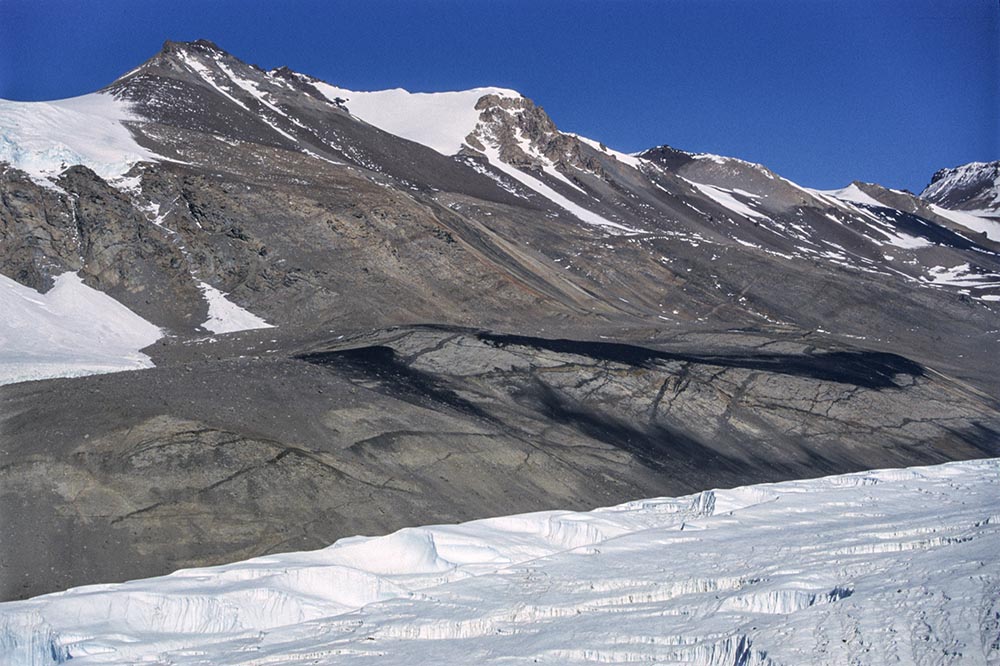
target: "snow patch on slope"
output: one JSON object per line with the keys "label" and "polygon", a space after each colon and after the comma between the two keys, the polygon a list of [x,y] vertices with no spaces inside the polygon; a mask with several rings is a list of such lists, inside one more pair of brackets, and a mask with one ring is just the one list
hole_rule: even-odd
{"label": "snow patch on slope", "polygon": [[550,187],[540,180],[501,160],[499,153],[495,148],[489,147],[482,153],[486,156],[492,166],[571,213],[581,221],[587,224],[610,228],[629,233],[641,233],[641,231],[609,220],[598,214],[588,210],[570,200]]}
{"label": "snow patch on slope", "polygon": [[201,326],[206,329],[217,334],[273,327],[264,320],[227,299],[225,294],[203,281],[198,284],[208,304],[209,310],[209,317]]}
{"label": "snow patch on slope", "polygon": [[[749,207],[732,196],[734,190],[728,190],[711,185],[703,184],[688,180],[688,182],[703,194],[722,206],[742,216],[753,219],[769,219],[767,216]],[[747,195],[750,193],[742,193],[741,194]],[[755,195],[750,194],[751,197]]]}
{"label": "snow patch on slope", "polygon": [[928,278],[924,279],[934,284],[938,284],[963,287],[994,287],[1000,285],[1000,274],[993,273],[972,267],[969,263],[965,263],[951,267],[939,266],[934,266],[927,269]]}
{"label": "snow patch on slope", "polygon": [[613,156],[621,162],[639,170],[644,165],[645,161],[636,155],[626,154],[608,147],[597,141],[578,134],[566,133],[570,136],[573,136],[598,151]]}
{"label": "snow patch on slope", "polygon": [[645,662],[759,665],[829,663],[882,664],[902,655],[902,663],[925,663],[943,654],[980,655],[990,664],[1000,653],[995,643],[1000,606],[1000,460],[987,460],[701,492],[687,497],[643,500],[585,513],[550,511],[448,525],[405,529],[385,537],[344,539],[320,551],[273,555],[219,567],[185,570],[168,576],[113,585],[88,586],[0,606],[0,657],[22,664],[47,664],[69,659],[81,664],[154,662],[175,664],[314,663],[541,663]]}
{"label": "snow patch on slope", "polygon": [[946,218],[953,222],[962,226],[975,233],[982,233],[986,234],[987,238],[993,241],[1000,242],[1000,222],[988,219],[966,211],[956,211],[945,208],[935,204],[929,204],[934,213]]}
{"label": "snow patch on slope", "polygon": [[850,186],[836,190],[822,190],[818,192],[845,201],[878,207],[889,207],[883,203],[868,195],[853,183]]}
{"label": "snow patch on slope", "polygon": [[[881,202],[869,195],[852,183],[850,186],[837,190],[820,190],[804,189],[818,199],[835,205],[846,210],[853,215],[860,215],[868,228],[883,238],[868,237],[878,245],[889,245],[903,249],[916,249],[930,247],[935,244],[925,238],[901,232],[884,214],[875,214],[879,211],[890,211],[895,215],[896,209]],[[831,220],[840,223],[835,217],[827,215]]]}
{"label": "snow patch on slope", "polygon": [[[331,103],[339,98],[353,115],[387,132],[429,147],[446,156],[453,156],[464,148],[472,149],[464,140],[480,126],[480,111],[474,107],[484,95],[518,98],[522,96],[514,90],[488,87],[456,92],[412,93],[402,89],[367,92],[352,91],[317,81],[310,81]],[[585,223],[631,232],[635,230],[607,219],[582,207],[557,192],[540,180],[502,161],[497,150],[489,146],[484,154],[492,166],[571,213]],[[547,174],[580,191],[578,186],[555,169],[553,164],[537,153],[527,140],[518,143],[526,153],[538,159]],[[621,154],[621,159],[631,162],[637,159]]]}
{"label": "snow patch on slope", "polygon": [[58,377],[71,377],[153,367],[151,360],[139,350],[152,344],[162,336],[162,331],[107,295],[85,285],[80,277],[73,273],[64,273],[55,279],[55,286],[43,294],[0,274],[0,384]]}
{"label": "snow patch on slope", "polygon": [[122,176],[138,161],[158,159],[156,155],[138,145],[122,122],[142,120],[131,112],[128,104],[108,94],[96,93],[73,98],[46,102],[21,102],[0,100],[0,160],[27,172],[31,178],[42,185],[51,186],[49,179],[68,167],[77,164],[86,165],[106,180]]}
{"label": "snow patch on slope", "polygon": [[316,81],[310,83],[332,102],[338,98],[348,100],[345,104],[351,114],[387,132],[429,147],[446,156],[455,155],[464,147],[466,137],[477,128],[480,112],[474,108],[479,99],[487,94],[518,98],[520,94],[512,90],[489,87],[454,92],[414,93],[401,89],[365,92],[353,91]]}

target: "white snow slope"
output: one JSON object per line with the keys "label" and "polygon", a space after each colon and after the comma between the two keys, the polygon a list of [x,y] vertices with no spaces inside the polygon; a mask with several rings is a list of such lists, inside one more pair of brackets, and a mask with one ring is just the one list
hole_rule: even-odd
{"label": "white snow slope", "polygon": [[226,298],[226,294],[202,281],[198,284],[208,304],[209,310],[209,318],[201,326],[214,333],[225,333],[264,328],[274,327],[258,316],[237,305]]}
{"label": "white snow slope", "polygon": [[180,571],[169,576],[114,585],[90,586],[0,606],[0,663],[47,664],[72,659],[73,664],[433,664],[655,662],[709,665],[824,664],[1000,664],[1000,459],[995,459],[703,492],[689,497],[644,500],[586,513],[555,511],[399,531],[386,537],[344,539],[320,551],[274,555],[220,567]]}
{"label": "white snow slope", "polygon": [[55,286],[43,295],[0,274],[0,385],[38,379],[96,374],[152,367],[151,359],[139,351],[162,337],[162,331],[107,295],[85,285],[75,273],[65,273],[55,279]]}
{"label": "white snow slope", "polygon": [[95,93],[73,98],[46,102],[19,102],[0,99],[0,160],[25,171],[38,183],[51,186],[49,178],[57,175],[68,166],[85,164],[106,180],[122,176],[136,161],[157,159],[155,155],[138,145],[121,121],[140,120],[131,113],[127,104],[107,94]]}
{"label": "white snow slope", "polygon": [[465,138],[474,131],[479,120],[480,111],[474,109],[478,100],[485,95],[495,94],[504,97],[521,97],[516,91],[499,88],[477,88],[464,91],[425,93],[412,93],[403,89],[364,92],[347,90],[321,82],[315,81],[313,85],[325,96],[332,101],[338,97],[347,100],[345,105],[353,115],[387,132],[429,147],[449,157],[459,152],[465,143]]}
{"label": "white snow slope", "polygon": [[[967,211],[953,210],[929,202],[930,209],[935,213],[965,228],[974,233],[983,233],[991,240],[1000,242],[1000,222],[990,220]],[[815,191],[847,202],[885,208],[893,208],[888,205],[873,198],[853,184],[839,190]]]}
{"label": "white snow slope", "polygon": [[981,233],[986,235],[992,241],[1000,242],[1000,222],[985,218],[966,211],[957,211],[945,208],[934,204],[930,204],[931,209],[937,214],[947,218],[957,224],[961,225],[974,233]]}
{"label": "white snow slope", "polygon": [[836,190],[823,190],[817,191],[823,194],[845,201],[878,207],[890,207],[885,204],[875,199],[864,192],[856,185],[852,183],[846,187]]}

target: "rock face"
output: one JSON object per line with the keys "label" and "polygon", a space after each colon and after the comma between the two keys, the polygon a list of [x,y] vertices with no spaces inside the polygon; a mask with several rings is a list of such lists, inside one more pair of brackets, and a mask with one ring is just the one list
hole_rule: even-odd
{"label": "rock face", "polygon": [[537,171],[549,165],[564,169],[572,167],[603,176],[598,160],[586,154],[585,145],[578,137],[561,133],[548,115],[531,101],[523,97],[513,98],[496,95],[485,95],[478,100],[475,109],[481,111],[479,126],[466,140],[468,144],[481,150],[488,146],[495,147],[501,160],[516,167]]}
{"label": "rock face", "polygon": [[[1000,347],[1000,262],[997,245],[912,195],[860,183],[831,194],[802,188],[757,164],[660,147],[632,157],[560,130],[538,105],[516,94],[484,93],[438,115],[458,120],[435,127],[462,147],[450,156],[421,143],[423,125],[387,132],[385,118],[323,82],[285,69],[266,72],[202,41],[174,43],[103,91],[132,108],[126,126],[142,149],[159,156],[107,181],[86,165],[69,165],[49,181],[0,164],[0,273],[40,291],[69,270],[167,332],[146,351],[158,366],[147,371],[0,386],[0,514],[16,518],[0,522],[0,598],[22,597],[84,583],[117,580],[266,553],[325,545],[339,536],[549,508],[584,509],[642,497],[857,470],[997,455],[1000,447],[996,360]],[[274,325],[274,329],[208,336],[211,301],[206,285]]]}
{"label": "rock face", "polygon": [[930,183],[921,194],[922,198],[947,207],[962,210],[977,210],[990,212],[1000,217],[1000,161],[986,163],[975,162],[953,168],[941,169],[933,175]]}

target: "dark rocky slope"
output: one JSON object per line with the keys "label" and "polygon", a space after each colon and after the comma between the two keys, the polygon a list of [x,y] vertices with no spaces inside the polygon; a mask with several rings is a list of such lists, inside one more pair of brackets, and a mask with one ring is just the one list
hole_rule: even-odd
{"label": "dark rocky slope", "polygon": [[178,363],[140,372],[20,384],[0,389],[3,441],[0,463],[0,513],[9,517],[1,526],[2,598],[27,596],[89,582],[118,580],[278,551],[321,547],[344,535],[385,533],[410,524],[453,521],[554,507],[585,509],[642,497],[871,468],[1000,455],[1000,422],[994,402],[900,356],[817,346],[812,338],[741,333],[687,337],[650,346],[540,338],[437,327],[408,327],[304,346],[299,352]]}

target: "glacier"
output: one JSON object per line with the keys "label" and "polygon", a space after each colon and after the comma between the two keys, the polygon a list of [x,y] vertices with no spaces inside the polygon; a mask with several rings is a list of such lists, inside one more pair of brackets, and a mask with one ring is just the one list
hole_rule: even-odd
{"label": "glacier", "polygon": [[351,537],[317,551],[269,555],[230,565],[184,570],[159,578],[78,588],[0,606],[0,662],[16,664],[122,664],[545,663],[572,664],[654,662],[708,665],[998,663],[1000,652],[1000,458],[707,491],[685,497],[648,499],[588,512],[551,511],[403,530],[383,537]]}
{"label": "glacier", "polygon": [[106,181],[123,177],[137,161],[157,161],[157,156],[137,143],[124,123],[144,121],[132,112],[129,104],[107,93],[93,93],[73,98],[44,102],[22,102],[0,99],[0,160],[26,172],[35,182],[52,188],[52,180],[70,165],[85,164]]}

